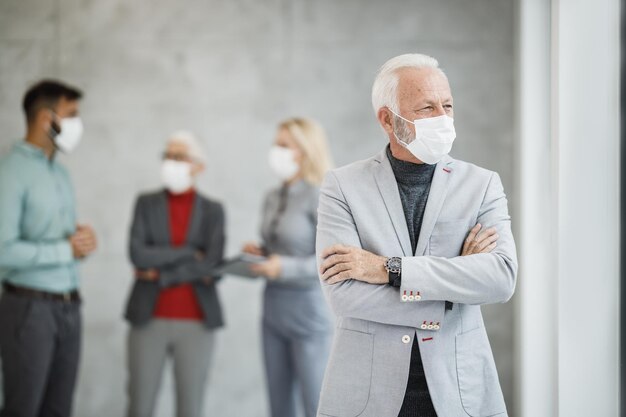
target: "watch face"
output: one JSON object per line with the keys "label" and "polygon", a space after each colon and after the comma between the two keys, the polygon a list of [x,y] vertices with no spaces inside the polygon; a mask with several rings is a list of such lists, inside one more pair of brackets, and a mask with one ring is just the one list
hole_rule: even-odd
{"label": "watch face", "polygon": [[386,269],[391,272],[398,273],[400,272],[401,268],[401,258],[395,257],[391,258],[387,261]]}
{"label": "watch face", "polygon": [[399,258],[394,258],[396,257],[392,258],[391,259],[389,263],[390,268],[397,269],[401,268],[401,259]]}

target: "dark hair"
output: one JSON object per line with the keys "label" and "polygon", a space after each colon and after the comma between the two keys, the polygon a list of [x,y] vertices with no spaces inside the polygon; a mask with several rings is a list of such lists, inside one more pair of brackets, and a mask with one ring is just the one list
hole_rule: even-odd
{"label": "dark hair", "polygon": [[43,80],[30,87],[24,96],[22,106],[28,122],[33,121],[37,113],[42,108],[54,108],[58,103],[61,98],[72,100],[78,100],[82,98],[83,94],[79,89],[69,86],[59,81],[51,80]]}

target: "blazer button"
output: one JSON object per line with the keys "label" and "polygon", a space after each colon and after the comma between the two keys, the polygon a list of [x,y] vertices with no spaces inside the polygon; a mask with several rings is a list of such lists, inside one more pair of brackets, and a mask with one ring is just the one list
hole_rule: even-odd
{"label": "blazer button", "polygon": [[407,335],[404,335],[402,338],[402,342],[405,344],[407,344],[411,341],[411,337]]}
{"label": "blazer button", "polygon": [[417,301],[421,300],[421,296],[420,295],[416,295],[415,298],[416,302]]}
{"label": "blazer button", "polygon": [[427,323],[426,325],[425,323],[421,325],[420,328],[424,330],[428,328]]}
{"label": "blazer button", "polygon": [[414,301],[415,297],[413,295],[409,295],[411,296],[408,296],[408,301]]}
{"label": "blazer button", "polygon": [[405,302],[408,301],[408,296],[406,295],[402,295],[401,299]]}

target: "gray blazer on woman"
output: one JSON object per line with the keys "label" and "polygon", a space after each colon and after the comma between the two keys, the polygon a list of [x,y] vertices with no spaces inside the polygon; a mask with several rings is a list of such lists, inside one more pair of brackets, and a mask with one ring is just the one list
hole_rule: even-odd
{"label": "gray blazer on woman", "polygon": [[[130,235],[130,258],[136,269],[156,268],[159,272],[159,280],[155,282],[135,280],[127,305],[125,317],[132,325],[139,326],[145,324],[151,319],[160,290],[163,288],[191,282],[204,316],[204,321],[207,328],[215,328],[223,325],[222,311],[215,285],[220,277],[214,277],[208,285],[203,278],[210,277],[214,268],[222,261],[225,242],[224,223],[225,225],[224,211],[221,204],[196,193],[185,246],[171,247],[168,212],[167,195],[164,190],[143,195],[137,199]],[[197,252],[204,252],[204,258],[199,261],[196,257]]]}

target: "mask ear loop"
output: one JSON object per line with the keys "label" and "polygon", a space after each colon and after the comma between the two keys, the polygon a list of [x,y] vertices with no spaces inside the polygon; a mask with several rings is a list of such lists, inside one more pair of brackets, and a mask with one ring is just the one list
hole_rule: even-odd
{"label": "mask ear loop", "polygon": [[405,121],[414,125],[416,123],[413,121],[411,121],[394,112],[391,108],[387,107],[394,115],[400,118]]}
{"label": "mask ear loop", "polygon": [[52,159],[54,159],[56,152],[60,150],[60,149],[55,140],[57,136],[61,133],[62,129],[59,123],[55,122],[55,117],[60,119],[60,118],[53,109],[49,108],[49,110],[52,116],[51,124],[48,130],[47,135],[54,147],[55,151],[52,155]]}
{"label": "mask ear loop", "polygon": [[[409,143],[405,143],[405,142],[399,139],[396,133],[395,129],[393,129],[393,133],[396,140],[399,144],[405,148],[408,148]],[[398,114],[394,112],[391,108],[387,107],[388,110],[393,114],[399,118],[405,121],[414,125],[414,122],[412,122]]]}
{"label": "mask ear loop", "polygon": [[49,109],[50,114],[51,112],[52,118],[50,128],[48,131],[48,136],[54,143],[54,139],[61,133],[61,129],[60,124],[55,121],[55,117],[58,117],[55,112],[51,109]]}

